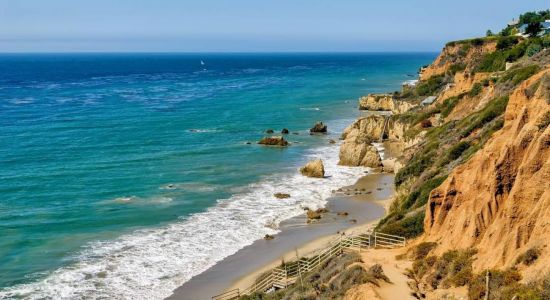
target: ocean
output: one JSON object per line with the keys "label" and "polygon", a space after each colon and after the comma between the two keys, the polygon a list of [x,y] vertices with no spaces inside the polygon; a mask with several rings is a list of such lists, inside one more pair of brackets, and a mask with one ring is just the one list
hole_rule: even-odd
{"label": "ocean", "polygon": [[[366,169],[337,166],[339,146],[328,144],[329,139],[337,140],[342,130],[358,116],[357,99],[366,93],[396,91],[404,81],[414,78],[419,67],[433,61],[436,53],[302,54],[267,54],[0,54],[0,298],[59,299],[89,298],[130,299],[163,299],[181,284],[266,234],[276,234],[278,223],[302,213],[304,207],[317,208],[323,206],[333,190],[353,183]],[[289,129],[289,148],[273,148],[256,145],[267,129],[273,129],[276,135],[284,128]],[[312,158],[323,158],[328,178],[313,179],[300,176],[296,169]],[[307,131],[317,120],[328,124],[329,134],[325,136],[310,136]],[[292,198],[279,200],[272,196],[276,192],[290,193]]]}

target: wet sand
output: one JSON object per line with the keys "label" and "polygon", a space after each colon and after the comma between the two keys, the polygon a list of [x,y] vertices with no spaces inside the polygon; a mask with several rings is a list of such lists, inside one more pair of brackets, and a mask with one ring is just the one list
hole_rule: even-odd
{"label": "wet sand", "polygon": [[[358,180],[355,185],[343,188],[341,192],[334,193],[333,197],[329,198],[327,206],[329,213],[325,214],[319,223],[307,224],[305,215],[290,219],[281,224],[281,232],[272,240],[259,240],[228,257],[206,271],[196,276],[175,290],[173,294],[167,299],[192,300],[211,299],[211,297],[230,289],[238,288],[242,290],[250,286],[258,275],[266,271],[280,263],[282,259],[289,260],[296,258],[296,250],[301,257],[324,246],[333,240],[339,238],[339,232],[344,231],[348,234],[366,230],[385,214],[385,208],[394,192],[393,187],[393,174],[369,174]],[[338,216],[336,212],[348,212],[349,216]]]}

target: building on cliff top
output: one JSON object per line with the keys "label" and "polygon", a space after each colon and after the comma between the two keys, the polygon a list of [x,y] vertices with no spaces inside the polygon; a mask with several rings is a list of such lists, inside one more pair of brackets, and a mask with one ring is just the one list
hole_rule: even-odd
{"label": "building on cliff top", "polygon": [[435,96],[430,96],[426,98],[421,102],[421,105],[426,106],[431,104],[435,101],[437,97]]}

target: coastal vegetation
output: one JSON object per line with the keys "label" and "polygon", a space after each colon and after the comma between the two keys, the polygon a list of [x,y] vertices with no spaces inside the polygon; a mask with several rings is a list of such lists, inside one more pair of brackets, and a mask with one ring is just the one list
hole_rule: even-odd
{"label": "coastal vegetation", "polygon": [[[550,274],[543,274],[540,279],[526,284],[521,282],[522,276],[516,268],[508,268],[503,270],[493,269],[474,274],[472,265],[476,249],[450,250],[438,256],[430,253],[438,244],[428,242],[417,244],[410,255],[413,260],[413,264],[408,276],[414,280],[415,295],[419,298],[433,290],[461,287],[467,287],[468,299],[484,299],[489,286],[489,299],[522,299],[537,300],[547,299],[550,294]],[[526,254],[522,259],[536,259],[538,253],[535,249]]]}
{"label": "coastal vegetation", "polygon": [[275,300],[322,299],[342,299],[347,291],[351,288],[358,285],[370,283],[377,286],[382,282],[389,282],[380,265],[375,264],[369,267],[365,266],[357,253],[345,253],[341,255],[333,257],[323,264],[318,270],[300,279],[300,281],[285,289],[281,289],[270,293],[257,293],[240,297],[239,300]]}
{"label": "coastal vegetation", "polygon": [[[413,139],[422,132],[424,137],[421,142],[408,150],[406,162],[396,175],[395,184],[398,193],[389,213],[378,225],[378,229],[388,233],[412,237],[423,234],[424,206],[427,202],[430,192],[442,183],[456,166],[464,163],[483,146],[490,137],[503,126],[503,116],[509,100],[510,93],[521,83],[541,70],[549,60],[546,49],[542,54],[542,41],[547,36],[530,38],[515,36],[496,35],[488,37],[449,42],[446,47],[459,47],[458,52],[444,51],[439,60],[440,64],[452,62],[448,68],[420,82],[412,91],[396,92],[401,101],[418,101],[418,96],[441,95],[444,87],[453,84],[455,73],[462,73],[472,77],[478,71],[492,74],[484,79],[472,82],[468,90],[440,100],[429,106],[419,106],[402,114],[395,115],[392,117],[408,125],[408,129],[404,135],[406,139]],[[473,47],[479,47],[489,43],[495,44],[494,50],[487,52],[478,51],[472,56]],[[483,100],[485,104],[469,113],[463,111],[483,99],[491,96],[491,100]],[[540,45],[541,49],[532,55],[526,50],[533,45]],[[505,71],[505,64],[515,62],[514,66]],[[424,126],[429,122],[439,126]],[[448,118],[454,115],[458,117]]]}
{"label": "coastal vegetation", "polygon": [[[406,84],[400,91],[384,94],[370,94],[359,99],[359,109],[391,112],[391,115],[371,115],[359,118],[343,131],[340,152],[340,165],[365,166],[384,171],[387,161],[382,160],[372,143],[386,140],[400,144],[402,150],[393,161],[395,195],[386,215],[377,223],[375,231],[404,237],[413,245],[394,258],[412,263],[407,272],[412,292],[417,299],[441,299],[435,291],[459,289],[470,299],[550,299],[550,273],[540,271],[547,270],[548,254],[545,238],[549,235],[544,223],[548,196],[543,186],[548,183],[548,128],[550,121],[550,35],[530,25],[550,17],[550,10],[521,15],[517,23],[508,26],[498,34],[488,33],[486,37],[449,42],[431,65],[422,67],[419,81],[412,85]],[[368,268],[354,254],[345,254],[329,261],[319,269],[286,289],[246,296],[240,299],[343,299],[347,291],[358,285],[389,282],[379,265]],[[308,219],[322,218],[318,211],[308,211]]]}

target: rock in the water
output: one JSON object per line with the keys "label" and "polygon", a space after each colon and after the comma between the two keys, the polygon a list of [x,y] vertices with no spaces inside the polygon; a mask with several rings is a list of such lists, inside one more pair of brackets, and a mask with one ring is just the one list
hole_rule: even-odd
{"label": "rock in the water", "polygon": [[321,213],[315,212],[317,211],[308,210],[307,213],[307,218],[310,220],[316,219],[315,220],[321,219]]}
{"label": "rock in the water", "polygon": [[282,199],[290,198],[290,194],[284,193],[275,193],[274,196],[275,198]]}
{"label": "rock in the water", "polygon": [[300,168],[300,170],[301,174],[308,177],[323,178],[325,173],[324,168],[324,166],[322,160],[318,159],[308,162],[304,167]]}
{"label": "rock in the water", "polygon": [[289,134],[289,130],[287,128],[283,128],[281,131],[281,134]]}
{"label": "rock in the water", "polygon": [[328,213],[329,211],[328,209],[324,208],[320,208],[315,211],[318,213],[322,213],[320,214],[324,213]]}
{"label": "rock in the water", "polygon": [[347,216],[350,214],[347,212],[338,212],[337,215],[340,216]]}
{"label": "rock in the water", "polygon": [[274,238],[274,236],[272,235],[266,234],[264,237],[265,240],[273,240]]}
{"label": "rock in the water", "polygon": [[310,134],[322,133],[326,134],[327,132],[327,125],[325,125],[321,122],[317,122],[310,130]]}
{"label": "rock in the water", "polygon": [[276,136],[272,137],[264,137],[257,143],[262,145],[277,146],[288,146],[288,143],[283,137],[279,136]]}
{"label": "rock in the water", "polygon": [[267,129],[265,132],[265,133],[270,134],[274,133],[274,130],[270,129]]}
{"label": "rock in the water", "polygon": [[329,144],[334,144],[337,142],[335,140],[331,139],[329,139]]}

